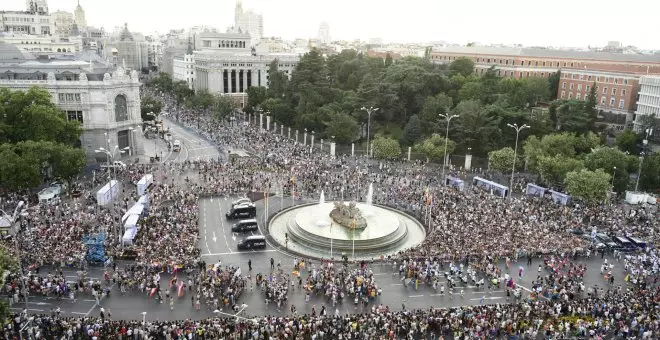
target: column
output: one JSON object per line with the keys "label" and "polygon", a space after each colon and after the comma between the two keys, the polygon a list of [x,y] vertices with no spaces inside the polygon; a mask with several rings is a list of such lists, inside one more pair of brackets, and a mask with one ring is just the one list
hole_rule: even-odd
{"label": "column", "polygon": [[291,127],[288,127],[288,139],[291,139]]}
{"label": "column", "polygon": [[298,138],[299,132],[297,129],[295,132],[295,144],[298,144]]}
{"label": "column", "polygon": [[471,163],[472,155],[466,155],[464,167],[466,171],[470,171],[471,167]]}
{"label": "column", "polygon": [[330,154],[333,160],[335,157],[335,153],[336,145],[334,141],[333,140],[330,144]]}
{"label": "column", "polygon": [[408,153],[407,160],[410,161],[411,157],[411,147],[408,147]]}
{"label": "column", "polygon": [[307,132],[305,128],[304,135],[304,139],[303,144],[304,146],[308,145],[306,144]]}
{"label": "column", "polygon": [[311,149],[313,149],[314,145],[315,135],[314,131],[312,131],[311,142]]}
{"label": "column", "polygon": [[266,117],[266,129],[264,130],[269,131],[270,131],[270,123],[271,117],[272,116],[268,115]]}
{"label": "column", "polygon": [[324,141],[322,138],[321,141],[319,145],[320,146],[320,150],[322,153],[323,149]]}
{"label": "column", "polygon": [[276,133],[277,131],[277,124],[274,120],[273,125],[273,133]]}
{"label": "column", "polygon": [[229,70],[228,71],[228,93],[232,93],[233,87],[233,78],[232,74],[233,70],[231,69]]}
{"label": "column", "polygon": [[263,129],[263,113],[260,113],[259,116],[259,131],[262,131]]}
{"label": "column", "polygon": [[247,93],[248,85],[247,70],[245,69],[243,69],[243,92],[246,93]]}
{"label": "column", "polygon": [[284,127],[282,123],[280,126],[280,133],[283,137],[284,135]]}
{"label": "column", "polygon": [[251,71],[250,69],[251,82],[251,86],[255,86],[254,87],[258,86],[257,81],[258,76],[256,70],[252,69]]}
{"label": "column", "polygon": [[225,89],[224,86],[224,69],[220,68],[219,72],[220,84],[219,89],[221,94],[224,94]]}
{"label": "column", "polygon": [[351,157],[354,157],[354,148],[355,146],[353,142],[351,145]]}

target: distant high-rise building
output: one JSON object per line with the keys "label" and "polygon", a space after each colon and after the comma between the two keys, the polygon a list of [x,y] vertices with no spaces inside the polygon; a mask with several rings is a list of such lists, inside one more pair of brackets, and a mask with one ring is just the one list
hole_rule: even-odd
{"label": "distant high-rise building", "polygon": [[43,14],[47,14],[49,13],[47,1],[45,0],[26,0],[26,3],[27,11],[34,14],[34,13]]}
{"label": "distant high-rise building", "polygon": [[78,0],[78,4],[74,12],[74,20],[80,30],[84,30],[85,29],[87,25],[85,15],[85,13],[83,9],[80,5],[80,1]]}
{"label": "distant high-rise building", "polygon": [[64,11],[57,11],[53,13],[52,12],[51,16],[54,22],[55,30],[55,34],[59,36],[65,37],[71,35],[72,29],[74,22],[74,17],[72,13]]}
{"label": "distant high-rise building", "polygon": [[322,22],[319,28],[318,37],[319,44],[325,45],[330,43],[330,31],[329,24],[326,22]]}
{"label": "distant high-rise building", "polygon": [[263,36],[263,19],[262,15],[256,13],[251,10],[244,11],[243,9],[241,0],[237,0],[235,11],[235,28],[241,31],[241,32],[249,34],[250,36],[251,45],[256,45],[260,41]]}

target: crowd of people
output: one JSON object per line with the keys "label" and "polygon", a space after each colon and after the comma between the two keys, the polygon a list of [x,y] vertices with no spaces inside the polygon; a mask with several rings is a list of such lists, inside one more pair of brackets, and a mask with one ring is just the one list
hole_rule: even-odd
{"label": "crowd of people", "polygon": [[[460,190],[442,185],[437,169],[418,162],[383,162],[344,156],[335,157],[292,142],[278,133],[264,133],[245,124],[219,124],[199,113],[177,107],[169,97],[153,93],[164,99],[168,113],[212,142],[228,149],[245,149],[255,157],[235,157],[226,162],[216,160],[161,164],[162,176],[150,190],[151,209],[143,221],[132,248],[137,253],[136,267],[116,275],[122,286],[148,291],[160,286],[158,273],[197,269],[197,276],[191,275],[187,287],[196,290],[191,299],[198,310],[201,301],[216,309],[237,304],[237,298],[246,286],[238,267],[199,264],[197,199],[204,195],[231,195],[265,191],[280,192],[298,199],[317,199],[322,190],[327,199],[363,200],[370,183],[374,186],[373,201],[412,213],[429,225],[424,243],[394,256],[402,280],[411,285],[428,284],[437,288],[440,277],[454,279],[481,285],[485,276],[490,284],[503,284],[514,289],[515,278],[506,277],[496,263],[544,255],[544,263],[533,286],[534,293],[545,298],[525,299],[511,305],[489,305],[442,309],[394,311],[388,307],[375,309],[371,314],[341,315],[301,315],[263,318],[238,322],[222,318],[146,323],[38,315],[25,329],[44,338],[130,338],[136,334],[175,338],[221,338],[233,333],[235,338],[293,338],[340,339],[388,337],[418,339],[433,335],[477,337],[530,336],[599,336],[612,335],[646,337],[657,336],[658,258],[654,251],[625,256],[626,286],[592,292],[581,285],[582,265],[574,263],[570,258],[593,251],[591,242],[573,233],[574,229],[597,230],[602,233],[635,236],[659,245],[660,235],[654,214],[644,209],[626,209],[620,206],[592,207],[577,204],[562,206],[546,198],[522,196],[504,200],[472,187]],[[118,227],[118,219],[138,197],[130,187],[112,208],[102,208],[79,201],[50,205],[31,204],[24,219],[21,240],[5,244],[11,254],[17,248],[23,264],[34,271],[45,265],[80,267],[85,255],[84,235]],[[284,304],[290,287],[302,285],[307,294],[323,294],[333,305],[347,294],[357,303],[368,303],[381,293],[367,265],[345,270],[332,263],[322,263],[319,268],[308,268],[307,277],[282,270],[260,277],[266,300]],[[66,292],[63,278],[34,276],[35,288]],[[17,329],[26,325],[29,316],[19,313],[4,328],[7,338],[15,337]],[[133,164],[121,176],[132,183],[150,170],[146,165]],[[106,242],[109,254],[120,255],[119,239],[110,231]],[[175,183],[173,177],[196,176],[198,181]],[[25,197],[10,194],[1,202],[9,205]],[[21,294],[15,279],[10,295]],[[505,282],[491,281],[505,276]]]}

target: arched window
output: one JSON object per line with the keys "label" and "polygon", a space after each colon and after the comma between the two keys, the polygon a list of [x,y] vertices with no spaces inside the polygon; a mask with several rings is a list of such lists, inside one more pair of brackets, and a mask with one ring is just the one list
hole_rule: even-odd
{"label": "arched window", "polygon": [[128,120],[127,104],[126,97],[123,95],[118,95],[115,99],[115,113],[116,121],[118,122]]}
{"label": "arched window", "polygon": [[60,47],[59,49],[58,47],[57,52],[62,52]]}

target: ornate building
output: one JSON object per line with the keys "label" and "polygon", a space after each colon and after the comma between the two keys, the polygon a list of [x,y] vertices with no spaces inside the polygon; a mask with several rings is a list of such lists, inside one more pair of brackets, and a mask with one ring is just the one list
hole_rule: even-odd
{"label": "ornate building", "polygon": [[0,11],[0,31],[12,33],[20,33],[36,35],[50,35],[55,32],[54,25],[54,21],[48,9],[48,5],[46,0],[26,0],[26,11]]}
{"label": "ornate building", "polygon": [[148,58],[148,45],[147,41],[135,39],[133,35],[128,29],[127,24],[126,23],[119,33],[119,37],[112,41],[106,43],[107,48],[104,50],[106,58],[112,62],[116,66],[120,66],[128,69],[140,71],[143,67],[149,67]]}
{"label": "ornate building", "polygon": [[75,10],[74,11],[74,20],[76,24],[80,30],[84,30],[87,26],[87,24],[84,11],[80,5],[80,1],[78,0],[78,4]]}
{"label": "ornate building", "polygon": [[263,36],[263,18],[261,14],[258,14],[251,10],[244,11],[243,9],[241,0],[237,0],[235,11],[235,28],[243,33],[247,33],[250,37],[250,41],[253,46],[257,44]]}
{"label": "ornate building", "polygon": [[[80,121],[83,129],[80,144],[86,151],[90,162],[99,156],[93,151],[102,147],[112,151],[129,147],[131,155],[143,155],[141,128],[140,102],[138,73],[134,71],[129,74],[122,68],[115,69],[99,59],[93,60],[91,55],[80,56],[76,58],[38,58],[11,45],[0,42],[0,87],[10,88],[14,90],[25,90],[32,86],[41,86],[51,93],[53,102],[65,112],[67,119]],[[118,151],[116,157],[121,157]]]}

